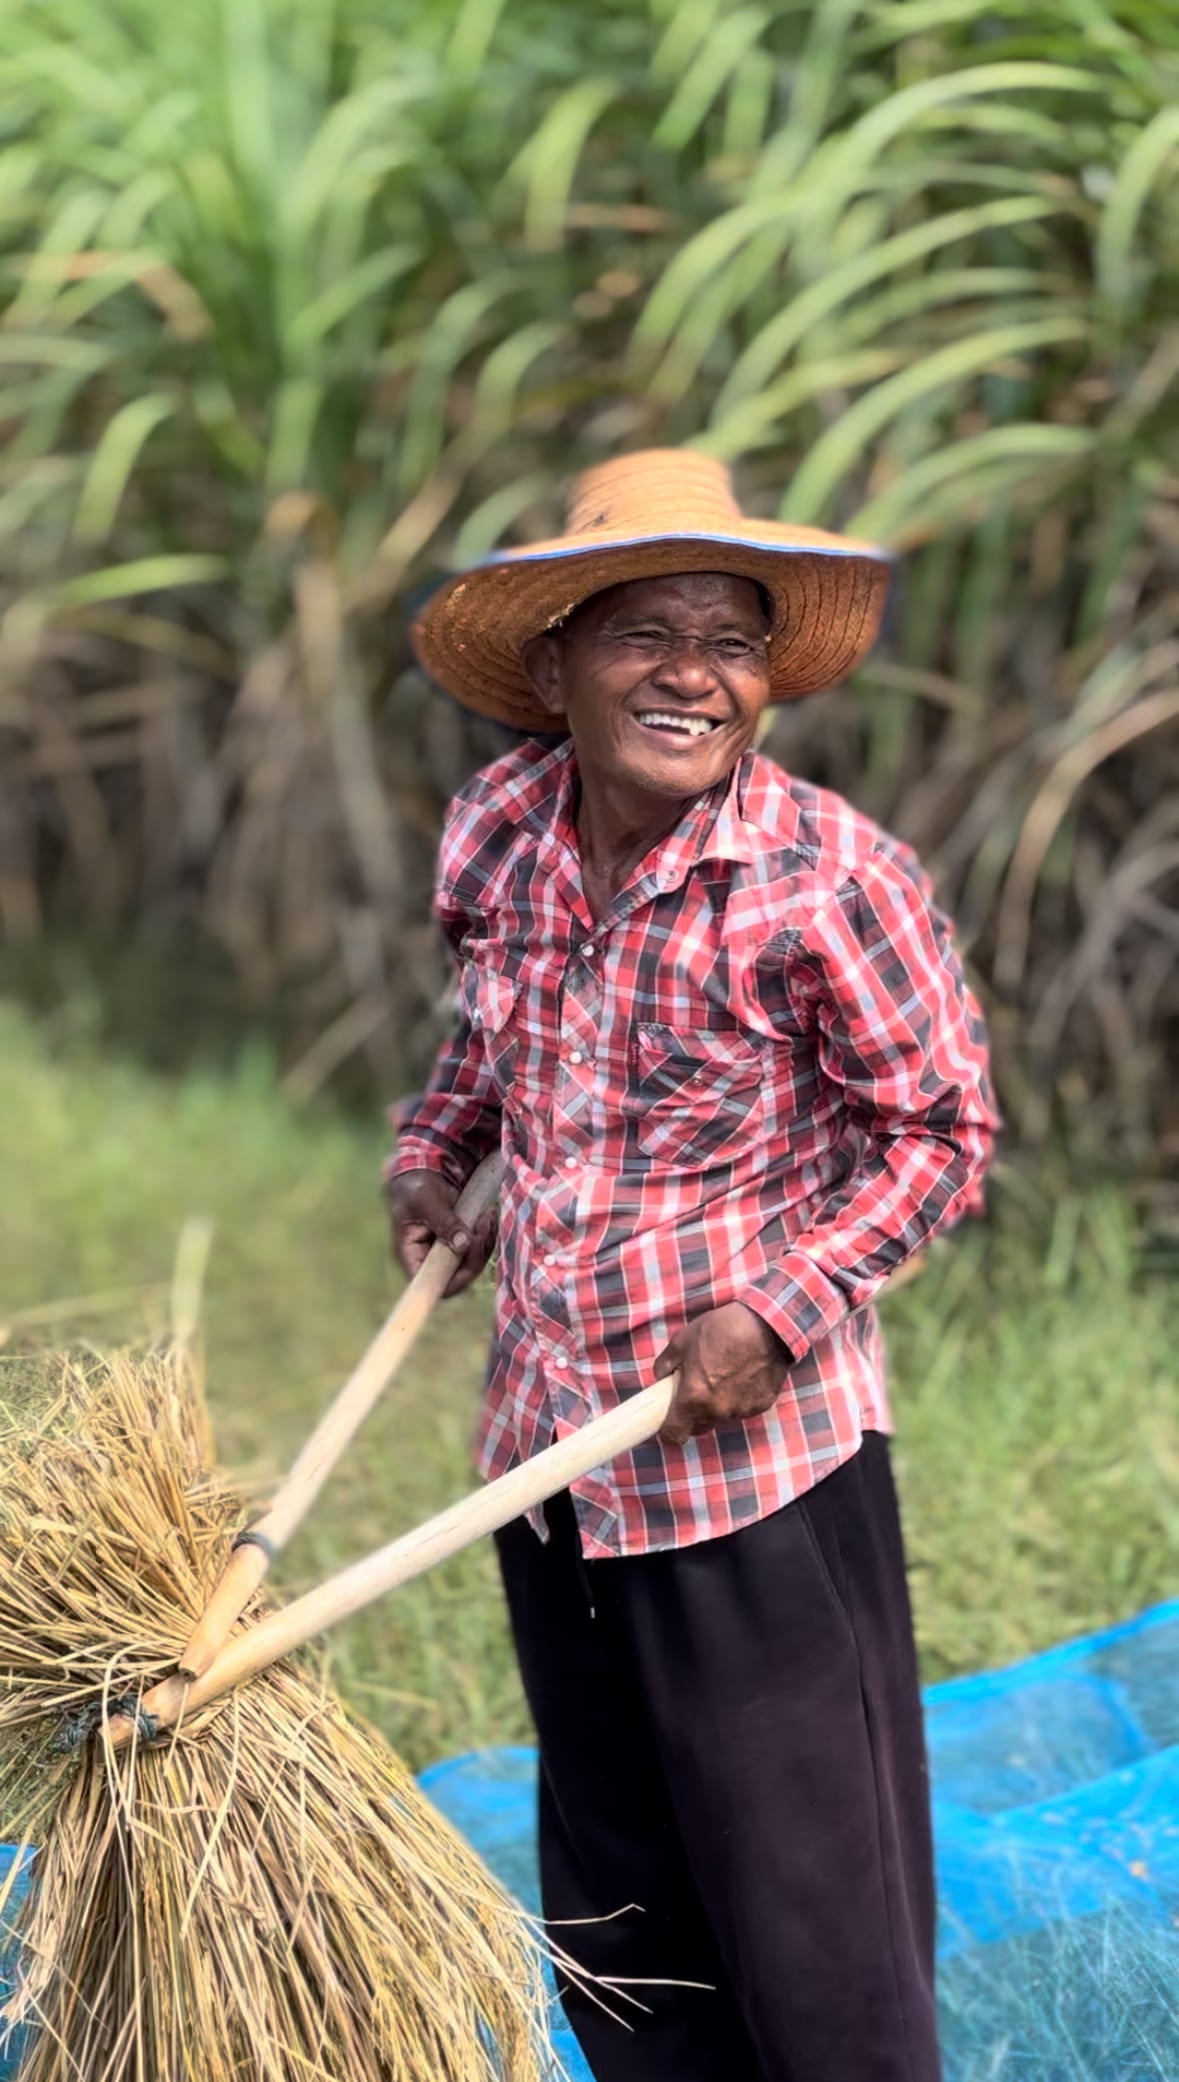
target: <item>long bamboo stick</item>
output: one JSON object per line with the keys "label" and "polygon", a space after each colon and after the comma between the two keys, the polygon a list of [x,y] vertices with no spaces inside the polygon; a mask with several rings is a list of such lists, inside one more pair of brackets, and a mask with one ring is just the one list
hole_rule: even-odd
{"label": "long bamboo stick", "polygon": [[[457,1257],[447,1244],[438,1241],[303,1448],[264,1516],[240,1536],[211,1600],[177,1662],[182,1676],[198,1678],[209,1668],[276,1557],[297,1530],[339,1458],[396,1373],[452,1276]],[[496,1154],[485,1159],[465,1186],[456,1205],[455,1214],[471,1231],[497,1200],[502,1179],[502,1160]]]}
{"label": "long bamboo stick", "polygon": [[[175,1725],[183,1713],[194,1712],[372,1602],[528,1511],[617,1455],[646,1441],[660,1430],[671,1407],[678,1377],[673,1374],[655,1383],[409,1533],[359,1561],[225,1645],[214,1661],[193,1681],[182,1671],[156,1684],[140,1701],[140,1713],[154,1717],[161,1732]],[[113,1714],[105,1726],[112,1747],[125,1747],[137,1733],[135,1721]],[[888,1279],[888,1292],[904,1284],[921,1269],[917,1257]]]}
{"label": "long bamboo stick", "polygon": [[[153,1716],[162,1732],[185,1714],[196,1711],[396,1587],[402,1585],[534,1507],[619,1454],[644,1442],[660,1429],[670,1409],[677,1377],[673,1374],[648,1387],[397,1540],[356,1563],[230,1641],[203,1675],[191,1683],[173,1675],[151,1689],[141,1700],[141,1713]],[[119,1749],[132,1740],[136,1724],[129,1718],[113,1715],[105,1727],[112,1746]]]}

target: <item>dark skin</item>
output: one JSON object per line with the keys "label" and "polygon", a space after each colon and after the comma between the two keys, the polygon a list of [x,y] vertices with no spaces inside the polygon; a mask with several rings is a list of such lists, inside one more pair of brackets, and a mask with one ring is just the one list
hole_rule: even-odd
{"label": "dark skin", "polygon": [[[581,785],[577,827],[585,900],[595,920],[603,915],[646,854],[678,824],[693,800],[725,779],[752,741],[769,695],[766,618],[761,596],[752,581],[721,574],[697,573],[628,582],[591,597],[557,630],[526,645],[522,660],[542,705],[572,733]],[[778,1397],[791,1356],[765,1322],[743,1303],[732,1302],[707,1311],[681,1326],[655,1363],[657,1377],[678,1373],[677,1390],[661,1436],[673,1444],[767,1409]],[[468,1234],[454,1218],[455,1189],[434,1172],[417,1171],[395,1181],[390,1194],[394,1247],[403,1269],[412,1277],[439,1236],[461,1255],[446,1294],[463,1292],[487,1262],[494,1244],[494,1216]],[[643,720],[661,715],[707,718],[708,733],[688,736]]]}

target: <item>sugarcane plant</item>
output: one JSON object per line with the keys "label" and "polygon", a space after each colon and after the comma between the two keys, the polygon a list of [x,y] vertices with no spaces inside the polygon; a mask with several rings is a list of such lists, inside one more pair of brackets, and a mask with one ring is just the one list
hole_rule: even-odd
{"label": "sugarcane plant", "polygon": [[1142,1159],[1170,1132],[1162,1066],[1178,1009],[1173,900],[1179,857],[1176,332],[1179,25],[1163,0],[842,0],[735,6],[700,0],[546,8],[531,0],[381,6],[358,0],[196,0],[185,10],[8,1],[0,13],[0,346],[5,398],[0,455],[0,916],[9,939],[32,938],[80,907],[93,922],[190,918],[228,954],[254,1003],[285,995],[308,1085],[364,1050],[386,1082],[426,1059],[438,981],[426,915],[430,857],[445,794],[504,741],[447,709],[406,666],[406,604],[433,575],[519,534],[552,532],[567,471],[630,444],[693,441],[731,462],[750,508],[868,533],[906,556],[888,644],[854,687],[780,716],[768,748],[849,792],[922,847],[957,918],[991,1017],[1009,1119],[1039,1134],[1064,1114]]}

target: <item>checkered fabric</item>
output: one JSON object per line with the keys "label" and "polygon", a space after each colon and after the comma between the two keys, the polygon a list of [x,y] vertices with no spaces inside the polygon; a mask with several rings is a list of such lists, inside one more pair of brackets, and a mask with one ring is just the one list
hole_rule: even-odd
{"label": "checkered fabric", "polygon": [[864,1429],[891,1430],[873,1293],[907,1256],[965,1212],[977,1211],[996,1127],[983,1024],[927,878],[912,852],[833,794],[790,777],[752,752],[643,859],[599,922],[583,900],[575,826],[579,782],[571,743],[544,754],[525,744],[484,769],[454,800],[444,832],[435,907],[459,966],[459,1020],[424,1093],[393,1112],[398,1139],[388,1174],[433,1166],[458,1185],[501,1140],[507,1171],[501,1213],[497,1337],[479,1433],[478,1466],[492,1478],[655,1379],[654,1361],[683,1321],[736,1298],[763,1316],[793,1355],[780,1398],[768,1412],[672,1447],[655,1440],[578,1483],[573,1494],[586,1555],[640,1554],[720,1535],[778,1508],[855,1452]]}

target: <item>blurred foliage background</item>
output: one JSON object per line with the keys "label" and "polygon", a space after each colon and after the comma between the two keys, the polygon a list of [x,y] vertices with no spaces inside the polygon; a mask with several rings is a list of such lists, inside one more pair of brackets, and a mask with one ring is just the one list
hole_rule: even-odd
{"label": "blurred foliage background", "polygon": [[905,553],[888,640],[855,685],[780,713],[767,749],[844,792],[916,843],[935,875],[986,1003],[1008,1123],[1031,1145],[1064,1131],[1079,1157],[1132,1169],[1156,1197],[1179,1146],[1179,1109],[1165,1072],[1179,1045],[1179,409],[1179,16],[1167,0],[593,0],[197,0],[162,10],[142,0],[2,0],[0,23],[0,920],[9,974],[50,995],[62,935],[164,952],[166,1032],[192,1039],[192,1000],[239,1008],[280,1035],[289,1091],[404,1089],[421,1073],[448,1013],[428,911],[434,845],[446,796],[508,741],[427,688],[409,661],[406,609],[438,573],[501,542],[557,531],[567,474],[622,447],[690,441],[730,461],[748,509],[866,533]]}

